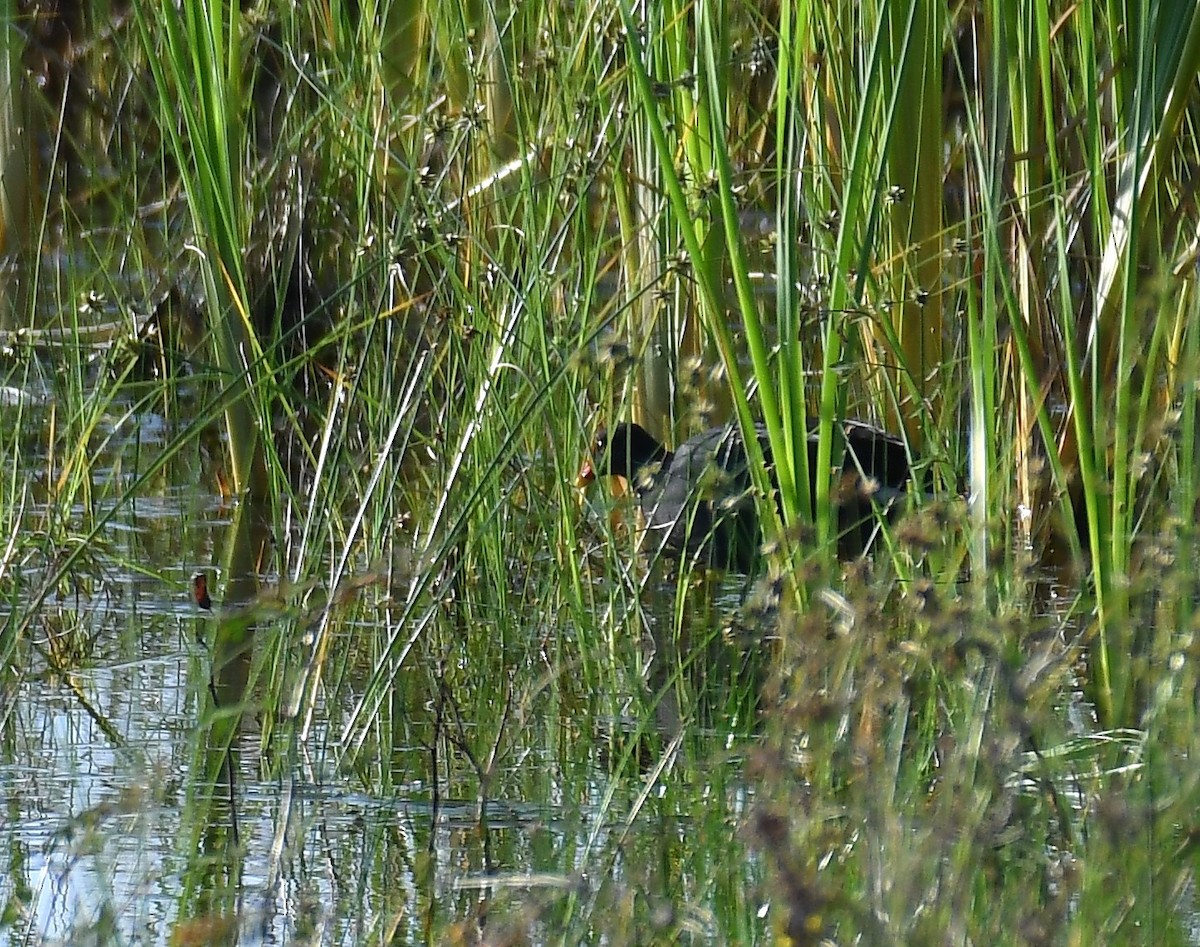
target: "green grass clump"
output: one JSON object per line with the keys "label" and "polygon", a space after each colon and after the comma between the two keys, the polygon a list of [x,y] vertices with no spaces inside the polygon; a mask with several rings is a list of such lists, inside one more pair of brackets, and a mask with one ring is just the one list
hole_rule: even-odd
{"label": "green grass clump", "polygon": [[[1191,942],[1195,735],[1196,322],[1193,86],[1200,63],[1200,16],[1191,4],[907,3],[445,7],[405,3],[136,6],[78,55],[98,98],[67,156],[116,155],[61,175],[19,267],[26,293],[0,354],[0,450],[13,472],[0,483],[0,667],[15,686],[36,666],[87,666],[95,639],[49,611],[76,590],[93,596],[131,574],[165,576],[178,590],[194,564],[214,567],[230,609],[206,625],[209,648],[189,673],[197,727],[183,788],[180,917],[204,916],[211,875],[200,849],[239,862],[227,763],[256,739],[263,771],[282,782],[310,765],[324,782],[423,807],[405,835],[380,830],[354,857],[373,936],[469,942],[484,924],[514,940],[925,943]],[[755,577],[716,577],[640,557],[633,507],[572,486],[585,446],[598,425],[629,417],[674,444],[712,423],[766,424],[775,475],[748,438],[765,548]],[[922,485],[862,562],[836,560],[838,422],[868,419],[904,437]],[[144,503],[197,502],[223,524],[216,550],[188,529],[139,531]],[[399,858],[412,890],[389,891]]]}

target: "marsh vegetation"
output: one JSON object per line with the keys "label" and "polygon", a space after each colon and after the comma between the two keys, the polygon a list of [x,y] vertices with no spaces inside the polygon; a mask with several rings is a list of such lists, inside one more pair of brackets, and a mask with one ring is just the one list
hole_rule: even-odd
{"label": "marsh vegetation", "polygon": [[[0,924],[9,943],[544,943],[1195,944],[1197,689],[1197,202],[1200,15],[1194,3],[903,2],[663,4],[175,3],[45,4],[6,3],[0,213],[6,272],[0,307],[0,782],[4,805]],[[749,432],[736,508],[754,511],[762,546],[733,572],[647,554],[634,498],[574,485],[596,431],[627,420],[672,446],[724,422]],[[872,488],[845,476],[846,422],[885,430],[913,471],[904,497],[871,524],[868,556],[845,555],[840,514]],[[200,572],[220,604],[192,595]]]}

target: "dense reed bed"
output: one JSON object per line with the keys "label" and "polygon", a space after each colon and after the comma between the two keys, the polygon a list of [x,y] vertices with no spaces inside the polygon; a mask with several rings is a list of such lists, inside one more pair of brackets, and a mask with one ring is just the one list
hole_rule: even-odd
{"label": "dense reed bed", "polygon": [[[428,857],[406,859],[404,903],[390,900],[386,830],[353,871],[360,887],[334,910],[363,924],[347,941],[536,942],[1194,943],[1196,692],[1196,164],[1200,15],[1192,3],[1050,4],[1044,2],[615,4],[115,4],[60,23],[69,35],[9,26],[5,169],[4,240],[13,274],[3,304],[0,507],[0,663],[6,694],[23,695],[31,674],[88,665],[91,644],[48,619],[71,595],[101,596],[136,575],[180,596],[190,563],[205,558],[228,602],[192,672],[195,731],[179,791],[177,923],[237,915],[235,886],[213,892],[213,863],[241,864],[231,746],[283,784],[310,765],[324,787],[427,805]],[[627,418],[674,444],[717,422],[764,423],[774,465],[747,439],[764,551],[753,574],[717,576],[640,556],[633,505],[573,484],[594,429]],[[868,559],[837,559],[839,423],[865,419],[903,438],[917,475],[901,516],[885,520]],[[183,489],[226,509],[216,550],[172,540],[131,547],[113,527]],[[438,827],[476,839],[452,862]],[[10,759],[17,711],[5,700],[0,716]],[[138,446],[149,418],[165,432],[150,451]],[[528,819],[555,826],[520,850]]]}

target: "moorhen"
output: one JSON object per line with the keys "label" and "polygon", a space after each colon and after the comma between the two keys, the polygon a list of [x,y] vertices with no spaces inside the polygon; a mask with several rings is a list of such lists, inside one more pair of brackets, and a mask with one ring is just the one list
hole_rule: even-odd
{"label": "moorhen", "polygon": [[[761,536],[741,429],[735,424],[712,428],[683,442],[675,451],[670,451],[636,423],[621,423],[610,431],[600,430],[575,482],[581,488],[599,477],[625,477],[637,495],[652,549],[671,557],[685,557],[699,565],[750,573],[759,551]],[[887,509],[912,476],[907,452],[903,440],[864,422],[846,421],[837,425],[845,443],[841,481],[832,485],[839,514],[839,554],[848,558],[865,553],[875,532],[875,508]],[[766,428],[758,424],[755,431],[773,482],[775,478]],[[817,464],[817,435],[808,437],[809,470]]]}

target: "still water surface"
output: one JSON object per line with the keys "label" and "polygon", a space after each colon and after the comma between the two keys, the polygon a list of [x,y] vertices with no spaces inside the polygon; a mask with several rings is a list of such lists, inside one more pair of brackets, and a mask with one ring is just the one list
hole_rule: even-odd
{"label": "still water surface", "polygon": [[[204,489],[194,460],[184,457],[169,483],[117,511],[97,548],[95,580],[44,605],[29,632],[31,665],[0,708],[0,840],[6,853],[0,883],[8,923],[0,932],[11,944],[324,943],[425,943],[472,929],[478,937],[513,925],[542,942],[556,942],[564,916],[661,913],[668,929],[720,940],[713,916],[713,868],[696,862],[715,859],[728,887],[744,892],[759,877],[755,861],[740,849],[738,830],[749,802],[727,734],[703,733],[615,779],[612,742],[596,735],[597,721],[577,708],[546,704],[534,725],[515,725],[483,807],[475,771],[443,743],[436,810],[432,783],[431,730],[412,722],[386,763],[367,759],[364,770],[338,769],[337,734],[319,717],[305,742],[277,738],[264,758],[261,719],[249,714],[238,739],[237,786],[232,805],[220,799],[203,827],[192,816],[199,712],[205,706],[212,622],[189,600],[189,577],[198,569],[211,569],[230,515],[220,499]],[[151,450],[169,436],[159,418],[145,418],[118,450]],[[667,773],[689,790],[667,791]],[[258,636],[291,633],[267,624]],[[389,632],[359,627],[356,637]]]}

